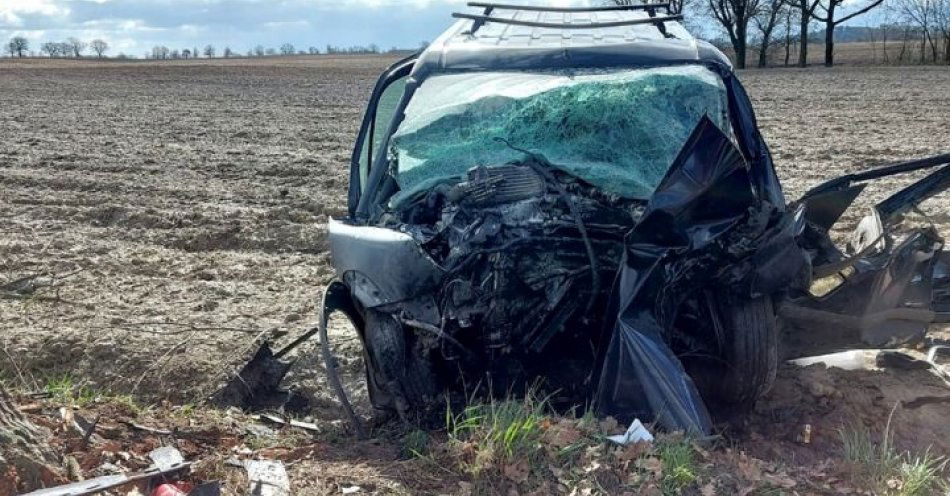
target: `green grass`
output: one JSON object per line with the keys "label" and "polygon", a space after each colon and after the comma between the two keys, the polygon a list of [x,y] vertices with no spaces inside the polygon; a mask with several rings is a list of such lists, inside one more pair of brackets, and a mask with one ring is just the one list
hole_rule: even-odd
{"label": "green grass", "polygon": [[420,429],[416,429],[407,433],[402,440],[402,453],[405,458],[424,458],[430,455],[429,445],[431,437],[428,432]]}
{"label": "green grass", "polygon": [[50,394],[55,401],[69,405],[82,407],[94,402],[98,396],[92,389],[82,384],[69,375],[64,373],[64,375],[52,378],[45,383],[44,391]]}
{"label": "green grass", "polygon": [[942,457],[936,457],[927,452],[922,455],[915,457],[905,456],[905,460],[901,463],[899,471],[901,485],[897,494],[901,496],[923,496],[936,494],[938,486],[942,486],[943,491],[950,490],[946,480],[941,477],[947,465],[947,460]]}
{"label": "green grass", "polygon": [[898,453],[894,447],[890,431],[893,410],[880,443],[874,442],[870,432],[865,427],[853,427],[839,430],[845,457],[857,466],[861,476],[877,494],[884,494],[896,496],[926,496],[950,491],[950,485],[944,475],[948,460],[943,457],[934,456],[929,451],[917,456],[907,453]]}
{"label": "green grass", "polygon": [[543,433],[542,422],[548,409],[545,400],[539,399],[532,394],[527,394],[523,399],[491,400],[487,403],[469,405],[456,415],[449,407],[446,412],[446,429],[450,442],[463,444],[472,451],[474,455],[465,468],[476,475],[485,469],[516,460],[534,461],[540,456],[542,449],[540,441]]}
{"label": "green grass", "polygon": [[693,447],[688,438],[674,438],[657,443],[656,449],[662,465],[663,471],[661,482],[661,490],[664,495],[673,495],[680,494],[688,487],[698,480],[700,476],[700,470],[696,461]]}
{"label": "green grass", "polygon": [[115,394],[96,390],[84,384],[70,375],[66,374],[47,380],[43,390],[51,396],[53,400],[68,406],[85,407],[95,403],[110,403],[125,407],[134,414],[139,414],[145,409],[133,396],[126,394]]}

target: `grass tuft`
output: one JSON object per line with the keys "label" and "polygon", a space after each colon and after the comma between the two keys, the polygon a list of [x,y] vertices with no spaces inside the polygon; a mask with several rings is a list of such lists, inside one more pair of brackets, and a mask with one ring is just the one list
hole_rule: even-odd
{"label": "grass tuft", "polygon": [[90,388],[77,381],[70,375],[64,373],[64,375],[52,378],[46,384],[44,388],[45,392],[50,394],[54,400],[68,405],[81,407],[86,406],[96,401],[98,395]]}
{"label": "grass tuft", "polygon": [[527,394],[523,399],[491,400],[487,403],[469,405],[456,415],[448,408],[446,415],[446,429],[450,442],[461,446],[463,453],[468,454],[467,469],[476,475],[486,469],[499,466],[517,460],[531,462],[538,459],[543,449],[540,442],[543,433],[542,422],[548,409],[546,401],[538,398],[533,394]]}
{"label": "grass tuft", "polygon": [[940,486],[946,486],[946,481],[942,480],[941,476],[947,465],[947,460],[942,457],[935,457],[927,451],[921,456],[911,458],[907,456],[905,461],[900,464],[899,474],[900,478],[900,487],[897,493],[900,496],[923,496],[935,494],[940,490]]}
{"label": "grass tuft", "polygon": [[853,427],[839,430],[845,457],[857,466],[861,476],[869,482],[871,487],[876,493],[897,496],[925,496],[947,490],[947,482],[942,476],[949,460],[933,455],[928,451],[919,456],[913,456],[909,453],[898,453],[894,447],[891,432],[891,422],[898,405],[892,411],[880,443],[874,442],[870,432],[865,427]]}
{"label": "grass tuft", "polygon": [[687,438],[677,436],[658,443],[656,447],[663,470],[661,482],[661,493],[671,495],[680,494],[688,487],[699,479],[699,468],[696,462],[693,446]]}
{"label": "grass tuft", "polygon": [[415,429],[406,434],[403,438],[402,443],[402,453],[405,458],[424,458],[430,455],[429,445],[430,441],[430,436],[427,431],[419,429]]}

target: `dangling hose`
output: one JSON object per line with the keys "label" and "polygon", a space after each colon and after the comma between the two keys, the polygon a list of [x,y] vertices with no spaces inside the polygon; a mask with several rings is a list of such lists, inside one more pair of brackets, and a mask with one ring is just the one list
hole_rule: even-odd
{"label": "dangling hose", "polygon": [[343,408],[359,439],[367,439],[367,434],[363,425],[353,409],[346,394],[341,381],[336,370],[336,362],[330,348],[327,330],[327,326],[331,312],[327,312],[326,299],[325,294],[323,307],[318,325],[321,344],[322,355],[325,363],[325,367],[329,381],[343,407]]}

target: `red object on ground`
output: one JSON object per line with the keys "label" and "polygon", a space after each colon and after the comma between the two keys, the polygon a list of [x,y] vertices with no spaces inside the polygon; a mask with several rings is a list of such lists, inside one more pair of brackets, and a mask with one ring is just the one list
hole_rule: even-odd
{"label": "red object on ground", "polygon": [[192,490],[192,485],[184,482],[177,482],[173,484],[162,484],[155,488],[151,494],[151,496],[186,496]]}

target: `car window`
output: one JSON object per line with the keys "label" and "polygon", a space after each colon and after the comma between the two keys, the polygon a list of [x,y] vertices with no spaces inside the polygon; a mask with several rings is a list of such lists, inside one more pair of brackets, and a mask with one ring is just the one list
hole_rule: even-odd
{"label": "car window", "polygon": [[544,155],[554,166],[605,191],[626,198],[649,198],[700,119],[706,115],[727,134],[732,136],[728,115],[728,98],[722,79],[704,66],[683,66],[603,71],[513,72],[492,72],[439,75],[424,81],[405,110],[405,117],[389,146],[397,167],[397,181],[402,191],[392,200],[393,204],[433,185],[462,177],[469,168],[480,165],[499,165],[521,158],[524,154],[497,140],[501,137],[513,146]]}
{"label": "car window", "polygon": [[405,89],[408,77],[404,77],[391,82],[381,94],[377,105],[375,117],[370,126],[370,131],[366,133],[362,146],[360,160],[360,180],[364,193],[367,186],[367,178],[371,163],[380,150]]}

